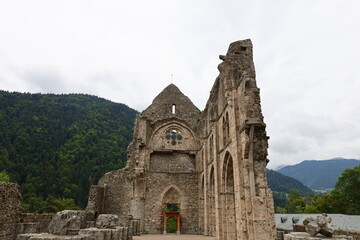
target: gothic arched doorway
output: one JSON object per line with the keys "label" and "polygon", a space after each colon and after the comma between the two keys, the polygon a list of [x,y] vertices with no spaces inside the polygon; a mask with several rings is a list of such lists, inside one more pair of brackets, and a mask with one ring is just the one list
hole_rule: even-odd
{"label": "gothic arched doorway", "polygon": [[162,203],[163,219],[163,225],[164,227],[163,232],[164,234],[169,233],[176,233],[180,234],[180,218],[181,200],[181,196],[180,191],[176,188],[172,186],[165,193],[163,197]]}

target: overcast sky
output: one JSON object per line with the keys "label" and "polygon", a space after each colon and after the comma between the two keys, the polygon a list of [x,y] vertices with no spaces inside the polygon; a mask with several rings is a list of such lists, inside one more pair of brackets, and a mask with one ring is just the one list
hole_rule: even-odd
{"label": "overcast sky", "polygon": [[127,105],[140,111],[144,110],[161,90],[173,81],[194,103],[199,109],[203,110],[213,83],[218,73],[217,66],[220,62],[218,55],[226,53],[229,44],[237,40],[250,38],[254,46],[254,60],[268,135],[270,136],[269,149],[270,168],[285,164],[294,164],[307,159],[327,159],[335,157],[360,158],[360,0],[338,0],[249,0],[219,1],[213,0],[145,1],[97,0],[51,0],[35,1],[0,0],[0,89],[10,91],[52,93],[83,93],[95,95]]}

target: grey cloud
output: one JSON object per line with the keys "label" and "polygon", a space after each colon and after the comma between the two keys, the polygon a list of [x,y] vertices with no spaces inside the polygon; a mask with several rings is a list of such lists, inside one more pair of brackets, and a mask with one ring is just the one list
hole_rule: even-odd
{"label": "grey cloud", "polygon": [[32,86],[36,89],[38,89],[43,93],[60,93],[67,92],[68,87],[66,83],[64,78],[58,70],[53,69],[44,67],[44,68],[35,68],[23,71],[21,74],[22,77],[27,84]]}
{"label": "grey cloud", "polygon": [[[21,9],[11,1],[0,3],[0,53],[8,57],[0,59],[0,88],[15,91],[35,91],[60,93],[73,92],[94,94],[116,102],[121,102],[139,110],[146,108],[157,94],[171,82],[170,75],[174,74],[173,82],[202,110],[218,72],[216,68],[219,62],[218,55],[226,53],[229,43],[240,39],[251,38],[254,46],[254,58],[265,120],[270,141],[269,157],[272,165],[292,163],[306,159],[339,156],[359,158],[360,114],[360,82],[357,78],[360,74],[360,49],[357,44],[360,40],[360,16],[358,12],[360,2],[356,0],[340,1],[336,0],[268,1],[228,1],[224,4],[214,0],[203,2],[185,1],[162,1],[135,3],[123,3],[118,1],[86,2],[81,0],[72,7],[64,21],[60,10],[72,2],[64,0],[60,3],[40,4],[42,9],[27,1]],[[26,17],[29,11],[33,13],[31,18]],[[2,66],[13,66],[9,70]],[[24,27],[25,20],[29,23]]]}

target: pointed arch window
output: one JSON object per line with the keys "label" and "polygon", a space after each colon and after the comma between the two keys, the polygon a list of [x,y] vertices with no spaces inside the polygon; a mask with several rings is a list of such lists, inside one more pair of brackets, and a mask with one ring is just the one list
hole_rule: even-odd
{"label": "pointed arch window", "polygon": [[223,128],[223,145],[225,146],[230,140],[230,135],[229,120],[229,116],[227,112],[225,116],[224,115],[222,120]]}

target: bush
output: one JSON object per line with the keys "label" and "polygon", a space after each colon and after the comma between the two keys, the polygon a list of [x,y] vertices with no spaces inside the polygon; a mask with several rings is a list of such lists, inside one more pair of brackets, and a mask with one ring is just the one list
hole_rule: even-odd
{"label": "bush", "polygon": [[9,176],[5,171],[1,171],[0,174],[0,182],[9,182],[10,181],[10,177]]}

